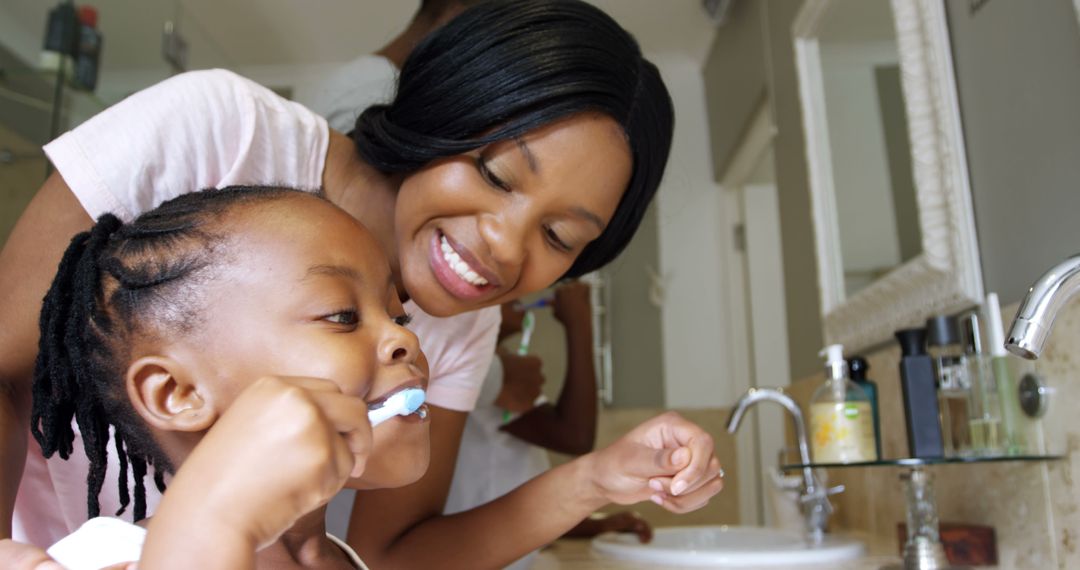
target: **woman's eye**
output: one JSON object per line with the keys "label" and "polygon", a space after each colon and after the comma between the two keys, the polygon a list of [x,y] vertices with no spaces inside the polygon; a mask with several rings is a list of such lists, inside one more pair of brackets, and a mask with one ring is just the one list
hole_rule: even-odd
{"label": "woman's eye", "polygon": [[356,325],[359,321],[358,311],[354,310],[342,310],[329,315],[323,319],[332,323],[344,325]]}
{"label": "woman's eye", "polygon": [[544,231],[550,243],[558,249],[569,253],[573,248],[564,242],[550,226],[545,226]]}
{"label": "woman's eye", "polygon": [[403,327],[407,326],[411,323],[413,319],[412,315],[408,314],[405,314],[400,316],[394,317],[394,321],[396,325]]}
{"label": "woman's eye", "polygon": [[483,157],[477,157],[477,167],[485,181],[489,184],[504,191],[510,192],[510,186],[502,180],[493,172],[489,169],[486,162]]}

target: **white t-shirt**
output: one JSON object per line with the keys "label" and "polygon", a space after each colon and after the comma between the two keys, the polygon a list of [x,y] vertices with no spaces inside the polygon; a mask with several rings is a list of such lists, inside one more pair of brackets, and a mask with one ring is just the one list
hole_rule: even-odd
{"label": "white t-shirt", "polygon": [[[135,561],[140,558],[147,531],[142,527],[111,517],[96,517],[82,524],[78,530],[60,540],[48,549],[49,556],[69,570],[97,570],[104,567]],[[369,570],[354,550],[340,539],[328,533],[327,538],[339,548],[348,558],[354,567],[360,570]]]}
{"label": "white t-shirt", "polygon": [[[501,360],[495,356],[492,360],[475,409],[469,415],[464,429],[453,478],[444,513],[451,514],[468,510],[501,497],[550,468],[547,452],[500,429],[503,424],[503,410],[494,404],[502,388],[504,372]],[[535,551],[505,568],[515,570],[523,570],[532,567]]]}
{"label": "white t-shirt", "polygon": [[[45,152],[87,212],[95,218],[108,211],[127,221],[168,199],[200,189],[239,185],[276,185],[312,190],[320,188],[329,138],[326,120],[299,104],[285,100],[264,87],[223,69],[183,73],[130,96],[45,146]],[[434,405],[459,412],[472,410],[493,354],[500,316],[497,306],[446,318],[432,317],[410,301],[404,307],[413,317],[412,325],[430,364],[431,379],[426,401]],[[26,467],[15,506],[13,538],[46,547],[72,532],[86,520],[86,475],[89,467],[80,441],[74,441],[74,452],[67,462],[56,456],[46,462],[30,433]],[[100,499],[102,514],[114,514],[119,507],[116,479],[118,464],[110,443],[109,465]],[[148,514],[157,506],[158,492],[148,480]]]}

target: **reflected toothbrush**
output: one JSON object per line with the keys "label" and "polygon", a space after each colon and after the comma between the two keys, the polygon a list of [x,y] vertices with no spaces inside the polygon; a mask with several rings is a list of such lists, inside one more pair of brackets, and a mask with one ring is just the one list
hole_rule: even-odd
{"label": "reflected toothbrush", "polygon": [[393,394],[381,402],[370,406],[368,415],[372,428],[385,421],[399,415],[404,416],[419,412],[420,417],[426,417],[426,409],[421,408],[425,401],[425,391],[420,388],[407,388]]}

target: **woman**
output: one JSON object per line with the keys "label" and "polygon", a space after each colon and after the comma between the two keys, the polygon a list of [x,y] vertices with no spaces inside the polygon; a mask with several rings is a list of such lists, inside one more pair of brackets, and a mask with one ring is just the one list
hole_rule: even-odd
{"label": "woman", "polygon": [[[580,275],[611,261],[632,237],[661,178],[671,141],[672,106],[655,67],[643,59],[634,40],[601,11],[577,0],[494,1],[475,6],[419,45],[403,66],[394,102],[365,110],[349,138],[327,130],[325,121],[249,82],[221,71],[182,75],[133,96],[46,147],[57,168],[20,219],[0,258],[0,305],[9,316],[0,332],[0,382],[5,389],[0,422],[3,438],[2,503],[10,509],[26,444],[29,378],[37,336],[34,316],[66,241],[106,210],[129,219],[185,189],[245,184],[274,184],[323,189],[327,197],[366,226],[388,253],[395,283],[416,319],[414,327],[431,362],[432,464],[422,481],[402,490],[361,493],[362,517],[352,521],[351,541],[373,567],[486,567],[504,564],[560,535],[591,511],[599,496],[619,502],[647,499],[611,484],[648,476],[658,450],[648,447],[660,432],[679,436],[659,444],[675,459],[711,456],[711,438],[677,416],[666,416],[642,429],[635,447],[589,455],[546,474],[496,502],[452,517],[440,517],[467,411],[471,408],[492,351],[497,320],[487,308],[548,286],[562,275]],[[653,499],[674,512],[699,507],[720,489],[718,464],[689,463],[675,480],[657,479]],[[29,464],[46,478],[62,466]],[[24,488],[19,499],[46,499]]]}

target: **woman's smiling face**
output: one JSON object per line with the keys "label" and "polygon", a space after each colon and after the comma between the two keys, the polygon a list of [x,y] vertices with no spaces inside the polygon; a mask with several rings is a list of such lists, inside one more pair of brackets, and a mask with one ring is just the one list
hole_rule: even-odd
{"label": "woman's smiling face", "polygon": [[546,126],[517,139],[498,142],[467,154],[439,160],[406,178],[399,189],[395,210],[395,228],[400,274],[409,296],[431,315],[447,316],[512,300],[547,287],[564,274],[587,245],[600,236],[611,219],[632,175],[632,157],[622,129],[611,117],[598,114],[579,114]]}

